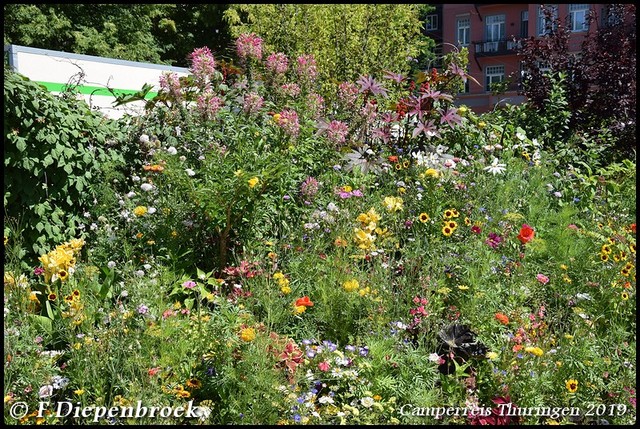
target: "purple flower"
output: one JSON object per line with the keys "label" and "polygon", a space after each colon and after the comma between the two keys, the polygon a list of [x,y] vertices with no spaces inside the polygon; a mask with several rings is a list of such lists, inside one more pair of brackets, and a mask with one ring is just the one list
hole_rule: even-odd
{"label": "purple flower", "polygon": [[439,111],[442,115],[440,122],[441,124],[446,123],[453,128],[455,124],[456,125],[460,125],[462,121],[462,117],[457,114],[457,109],[453,108],[449,108],[445,111]]}
{"label": "purple flower", "polygon": [[184,282],[183,281],[182,286],[185,288],[189,289],[193,289],[196,285],[195,281],[189,280]]}
{"label": "purple flower", "polygon": [[496,232],[490,232],[485,242],[485,244],[489,245],[490,247],[494,249],[498,247],[503,240],[502,237],[495,233]]}
{"label": "purple flower", "polygon": [[359,347],[359,354],[364,357],[368,356],[369,350],[367,346],[362,346],[364,347]]}
{"label": "purple flower", "polygon": [[146,314],[149,312],[149,308],[145,305],[144,304],[140,304],[137,308],[137,312],[142,315]]}
{"label": "purple flower", "polygon": [[381,94],[383,97],[387,97],[387,90],[378,82],[370,76],[362,76],[355,82],[361,86],[359,90],[362,94],[368,91],[375,95]]}
{"label": "purple flower", "polygon": [[40,267],[36,267],[34,270],[34,275],[38,276],[44,273],[44,268]]}

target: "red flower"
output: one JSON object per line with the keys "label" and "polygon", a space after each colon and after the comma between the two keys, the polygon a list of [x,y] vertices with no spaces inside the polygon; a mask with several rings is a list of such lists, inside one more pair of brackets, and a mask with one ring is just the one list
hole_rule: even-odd
{"label": "red flower", "polygon": [[507,325],[509,322],[509,317],[502,313],[496,313],[495,316],[496,320],[505,325]]}
{"label": "red flower", "polygon": [[636,223],[632,223],[630,226],[631,231],[635,234],[636,234]]}
{"label": "red flower", "polygon": [[308,296],[305,296],[296,300],[295,305],[297,307],[302,306],[306,307],[310,307],[314,305],[315,304],[311,301],[310,300]]}
{"label": "red flower", "polygon": [[389,156],[388,158],[389,162],[393,163],[397,163],[398,161],[398,156]]}
{"label": "red flower", "polygon": [[520,231],[519,235],[517,237],[523,245],[534,239],[535,233],[534,229],[529,226],[530,225],[524,224],[523,224]]}

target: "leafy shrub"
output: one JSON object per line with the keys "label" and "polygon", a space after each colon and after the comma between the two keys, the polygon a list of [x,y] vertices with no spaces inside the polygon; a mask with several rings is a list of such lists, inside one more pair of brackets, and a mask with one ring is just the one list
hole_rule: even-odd
{"label": "leafy shrub", "polygon": [[124,159],[114,148],[120,135],[118,126],[90,109],[83,101],[53,96],[42,87],[17,73],[5,70],[4,87],[4,195],[5,215],[22,219],[24,243],[28,249],[38,254],[46,251],[52,243],[64,241],[68,234],[75,235],[83,229],[82,214],[95,203],[96,192],[93,185],[104,181],[106,169],[113,169]]}

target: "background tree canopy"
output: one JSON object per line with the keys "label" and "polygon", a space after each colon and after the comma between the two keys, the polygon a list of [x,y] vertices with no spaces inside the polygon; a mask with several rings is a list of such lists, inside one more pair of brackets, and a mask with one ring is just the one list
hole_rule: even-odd
{"label": "background tree canopy", "polygon": [[74,4],[5,4],[4,9],[4,43],[136,61],[171,64],[177,66],[188,66],[187,56],[195,47],[208,46],[220,56],[229,52],[230,38],[222,14],[228,5],[214,4],[102,4],[92,5]]}
{"label": "background tree canopy", "polygon": [[406,72],[432,49],[432,41],[422,35],[421,16],[431,7],[409,4],[279,4],[261,5],[238,4],[229,6],[224,13],[231,35],[235,37],[242,33],[253,32],[262,37],[267,51],[283,52],[291,57],[303,53],[315,55],[321,80],[334,83],[358,78],[362,74],[379,74],[383,71]]}

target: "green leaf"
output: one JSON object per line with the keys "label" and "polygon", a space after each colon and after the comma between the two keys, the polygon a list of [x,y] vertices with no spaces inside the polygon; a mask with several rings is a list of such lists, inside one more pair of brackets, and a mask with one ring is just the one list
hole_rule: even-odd
{"label": "green leaf", "polygon": [[48,300],[46,301],[45,302],[45,306],[48,317],[52,320],[54,319],[54,315],[53,310],[51,307],[50,301]]}

